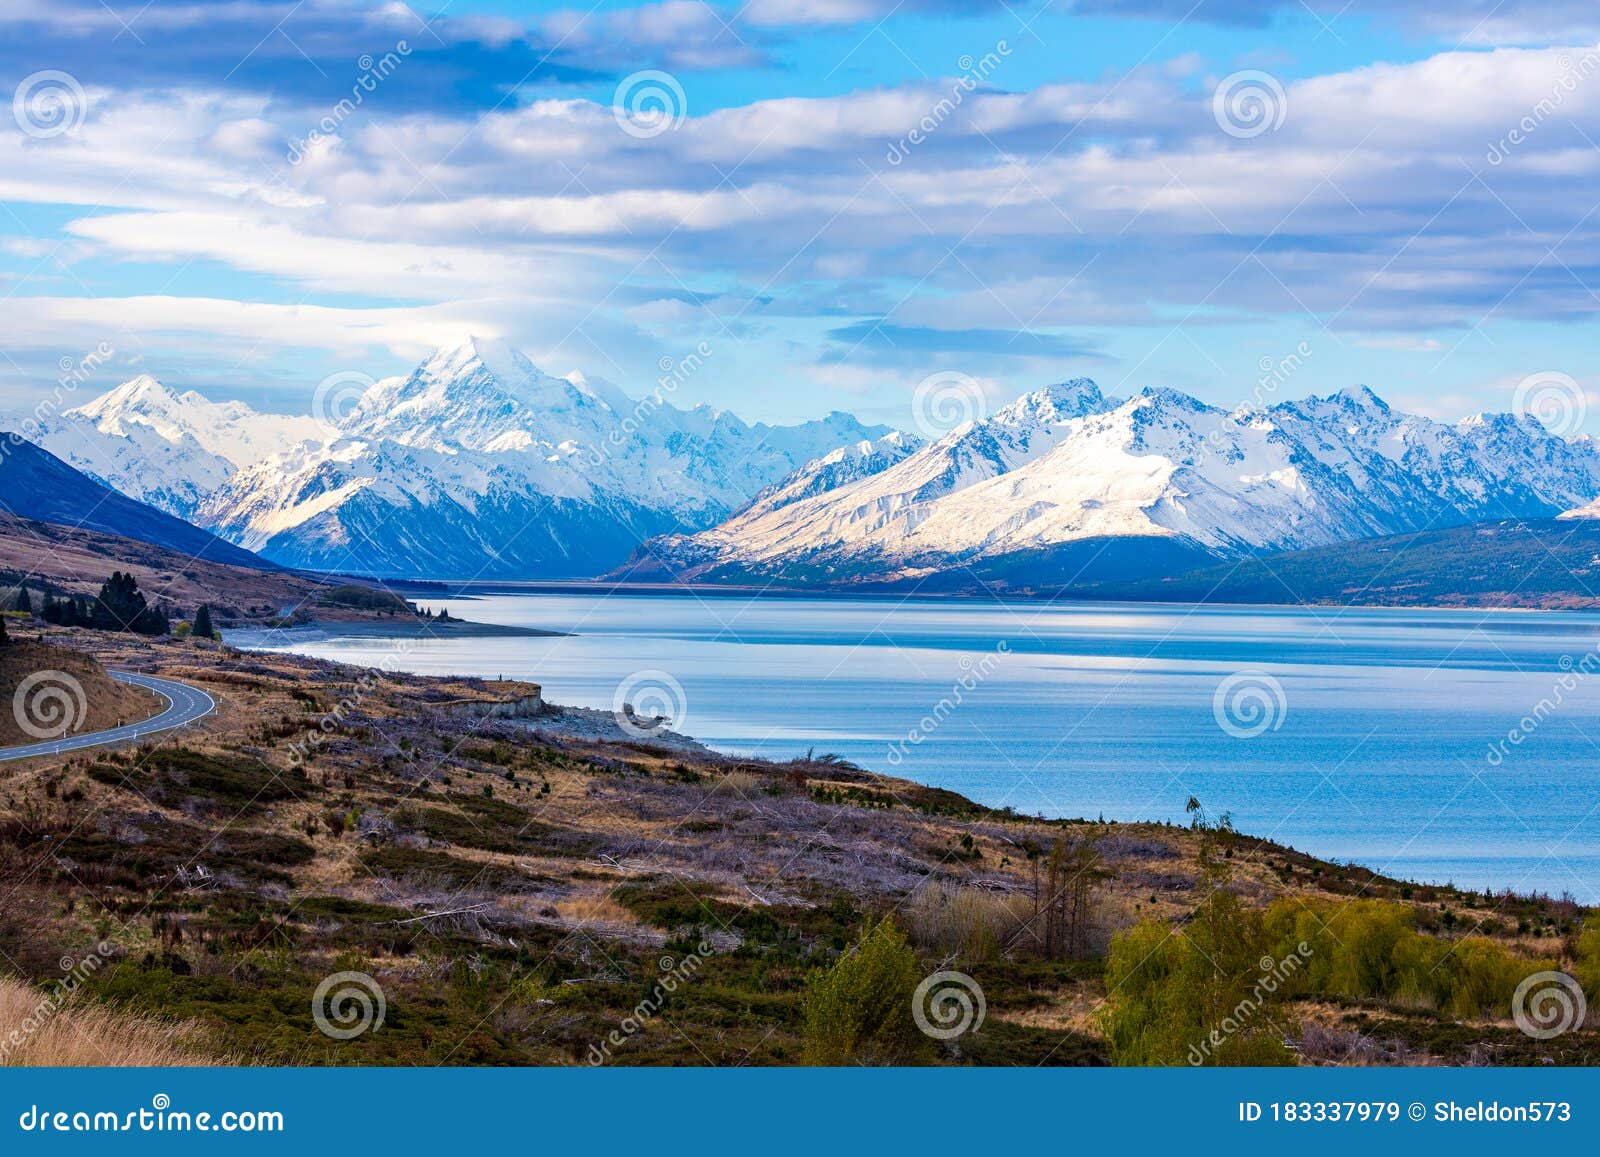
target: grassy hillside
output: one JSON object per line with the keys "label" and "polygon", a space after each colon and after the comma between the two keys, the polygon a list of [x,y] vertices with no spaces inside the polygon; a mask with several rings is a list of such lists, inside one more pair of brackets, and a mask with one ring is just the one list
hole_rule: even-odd
{"label": "grassy hillside", "polygon": [[[163,702],[151,692],[113,681],[95,658],[71,648],[18,641],[0,648],[0,746],[35,743],[43,739],[112,727],[152,716],[160,710]],[[19,700],[16,693],[26,680],[28,684]],[[25,723],[46,734],[36,734],[25,729]]]}
{"label": "grassy hillside", "polygon": [[[1243,835],[1197,808],[1194,828],[1028,818],[816,756],[773,765],[596,736],[596,713],[559,711],[522,722],[477,709],[508,694],[494,682],[395,676],[288,657],[244,655],[172,641],[99,636],[105,654],[200,684],[220,701],[205,731],[176,733],[159,744],[0,769],[0,951],[25,980],[47,986],[90,946],[102,946],[107,964],[85,979],[79,1000],[198,1025],[205,1050],[260,1062],[327,1064],[784,1064],[889,1060],[920,1064],[1187,1063],[1183,1049],[1206,1034],[1202,1010],[1234,1007],[1264,958],[1306,951],[1306,962],[1215,1061],[1595,1063],[1600,1034],[1583,1028],[1540,1042],[1516,1028],[1511,993],[1522,977],[1554,967],[1600,981],[1600,934],[1584,931],[1588,913],[1566,899],[1477,894],[1408,884]],[[913,985],[936,971],[962,971],[984,994],[983,1024],[951,1041],[936,1041],[909,1024]],[[367,1027],[345,1038],[317,1027],[333,984],[346,986],[345,1012]]]}
{"label": "grassy hillside", "polygon": [[1356,541],[1204,568],[1171,578],[1071,588],[1072,597],[1143,601],[1303,604],[1307,603],[1430,606],[1600,608],[1600,520],[1505,520]]}

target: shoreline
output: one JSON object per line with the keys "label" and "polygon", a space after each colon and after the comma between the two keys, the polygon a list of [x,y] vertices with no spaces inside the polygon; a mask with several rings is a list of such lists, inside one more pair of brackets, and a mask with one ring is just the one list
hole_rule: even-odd
{"label": "shoreline", "polygon": [[317,620],[288,627],[247,626],[222,629],[221,635],[226,645],[245,648],[282,644],[326,642],[340,637],[407,640],[420,639],[528,637],[532,638],[571,637],[571,632],[519,626],[452,619],[441,622],[436,620],[398,620],[391,622],[380,620]]}

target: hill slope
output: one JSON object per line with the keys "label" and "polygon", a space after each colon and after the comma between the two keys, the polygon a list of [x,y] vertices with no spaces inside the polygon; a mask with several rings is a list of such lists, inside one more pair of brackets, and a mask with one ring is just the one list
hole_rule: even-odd
{"label": "hill slope", "polygon": [[260,569],[275,569],[272,563],[166,513],[136,501],[93,480],[41,448],[15,435],[0,434],[0,510],[31,520],[83,528],[135,539],[175,551],[190,558]]}
{"label": "hill slope", "polygon": [[1600,521],[1547,519],[1541,520],[1502,520],[1358,540],[1209,567],[1168,578],[1072,589],[1072,597],[1115,600],[1192,602],[1568,608],[1600,608]]}

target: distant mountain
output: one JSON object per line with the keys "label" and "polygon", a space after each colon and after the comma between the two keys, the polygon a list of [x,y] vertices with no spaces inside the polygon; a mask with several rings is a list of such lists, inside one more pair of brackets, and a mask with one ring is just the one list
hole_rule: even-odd
{"label": "distant mountain", "polygon": [[1395,411],[1365,387],[1324,397],[1226,411],[1170,389],[1148,389],[1126,401],[1104,398],[1092,382],[1079,380],[1029,394],[980,422],[968,422],[929,446],[835,487],[777,507],[751,508],[709,531],[650,542],[634,559],[635,570],[711,580],[753,579],[832,584],[1037,587],[1138,579],[1223,560],[1498,517],[1548,518],[1600,495],[1600,456],[1591,445],[1557,438],[1530,416],[1480,415],[1451,425]]}
{"label": "distant mountain", "polygon": [[547,376],[517,350],[478,338],[435,353],[408,376],[377,383],[359,400],[334,440],[295,448],[237,470],[199,505],[198,519],[223,535],[284,563],[359,573],[464,578],[588,577],[616,566],[645,538],[671,530],[701,530],[729,516],[763,488],[841,445],[884,436],[887,427],[867,427],[845,413],[785,428],[749,423],[707,406],[680,411],[659,394],[639,400],[602,381]]}
{"label": "distant mountain", "polygon": [[326,434],[313,418],[258,413],[242,403],[213,403],[194,391],[177,394],[150,375],[139,375],[84,405],[68,410],[43,424],[34,441],[84,473],[131,497],[186,520],[193,519],[202,500],[222,485],[235,470]]}
{"label": "distant mountain", "polygon": [[1600,608],[1600,520],[1505,519],[1373,538],[1248,559],[1159,579],[1073,587],[1074,599],[1227,603],[1487,607]]}
{"label": "distant mountain", "polygon": [[134,500],[93,480],[44,450],[12,434],[0,433],[0,509],[21,518],[112,534],[166,548],[183,557],[264,569],[273,565],[255,555],[164,512]]}

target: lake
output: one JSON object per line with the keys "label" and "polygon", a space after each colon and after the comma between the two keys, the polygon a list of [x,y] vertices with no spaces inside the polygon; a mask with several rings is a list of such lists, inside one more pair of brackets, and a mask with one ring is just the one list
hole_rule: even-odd
{"label": "lake", "polygon": [[610,709],[623,697],[642,713],[663,710],[677,728],[720,750],[783,759],[816,748],[879,771],[958,791],[986,805],[1054,816],[1186,822],[1185,802],[1196,796],[1212,816],[1229,811],[1237,828],[1335,860],[1354,860],[1383,872],[1424,881],[1600,898],[1600,618],[1576,613],[1241,608],[849,599],[560,594],[421,600],[463,619],[571,631],[570,637],[462,638],[395,643],[375,638],[335,638],[283,648],[340,661],[420,672],[518,677],[540,682],[553,702]]}

